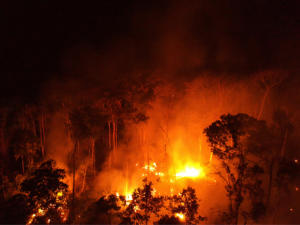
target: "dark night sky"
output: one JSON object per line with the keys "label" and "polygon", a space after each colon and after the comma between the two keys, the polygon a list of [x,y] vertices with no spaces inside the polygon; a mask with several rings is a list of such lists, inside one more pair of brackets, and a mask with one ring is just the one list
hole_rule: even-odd
{"label": "dark night sky", "polygon": [[[89,70],[97,76],[107,76],[109,70],[103,70],[104,65],[118,68],[117,72],[160,69],[170,72],[176,73],[181,71],[186,74],[207,70],[222,72],[233,72],[243,74],[267,68],[277,68],[298,71],[300,54],[300,1],[286,0],[277,1],[273,0],[262,0],[242,1],[238,0],[174,1],[79,1],[13,1],[1,2],[2,15],[1,22],[1,96],[35,95],[42,84],[53,78],[60,79],[76,76],[84,77]],[[87,66],[95,69],[81,69]]]}

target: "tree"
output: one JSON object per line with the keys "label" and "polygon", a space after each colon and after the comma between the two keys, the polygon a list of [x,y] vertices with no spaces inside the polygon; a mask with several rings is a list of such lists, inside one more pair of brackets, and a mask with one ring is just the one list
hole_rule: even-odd
{"label": "tree", "polygon": [[187,187],[186,189],[182,189],[184,190],[178,195],[173,196],[171,200],[172,200],[173,204],[174,204],[172,208],[172,213],[179,214],[183,214],[185,217],[186,224],[190,224],[191,225],[195,224],[199,224],[200,222],[205,220],[206,218],[199,215],[198,214],[199,205],[199,201],[196,195],[195,191],[196,190],[191,187]]}
{"label": "tree", "polygon": [[113,215],[117,215],[117,213],[120,209],[121,208],[118,204],[118,200],[117,196],[113,195],[108,195],[110,196],[103,196],[89,207],[84,216],[86,217],[86,222],[84,223],[90,224],[88,223],[107,224],[112,224],[112,219]]}
{"label": "tree", "polygon": [[[221,162],[222,168],[217,171],[217,173],[224,182],[229,202],[229,208],[228,213],[223,214],[226,219],[226,222],[237,224],[239,221],[239,216],[242,214],[246,220],[253,215],[258,216],[258,214],[250,213],[245,210],[241,212],[241,206],[246,196],[253,197],[251,204],[252,208],[256,205],[263,205],[262,197],[264,197],[263,193],[261,175],[265,172],[257,160],[256,148],[249,148],[251,142],[257,138],[257,131],[262,131],[265,127],[265,122],[257,120],[256,119],[245,114],[229,115],[222,115],[220,119],[214,122],[208,127],[204,131],[208,139],[213,154],[217,156]],[[259,218],[251,218],[256,220]],[[256,207],[253,211],[254,211],[258,208]]]}
{"label": "tree", "polygon": [[28,223],[60,223],[65,222],[66,218],[67,198],[68,190],[68,185],[62,182],[65,177],[65,171],[62,169],[58,169],[54,168],[55,164],[54,160],[48,160],[40,165],[32,174],[21,183],[21,191],[25,193],[28,197],[29,205],[32,210],[32,214],[29,219]]}
{"label": "tree", "polygon": [[158,221],[154,223],[154,225],[158,225],[163,224],[170,225],[173,224],[171,225],[179,224],[177,225],[183,224],[178,218],[172,215],[173,216],[165,215],[161,217]]}
{"label": "tree", "polygon": [[279,85],[287,76],[288,75],[284,74],[284,71],[280,71],[266,70],[268,71],[263,71],[257,74],[256,76],[258,80],[261,87],[264,88],[264,94],[262,98],[258,113],[257,114],[257,119],[261,119],[263,112],[264,107],[266,102],[266,100],[272,89]]}
{"label": "tree", "polygon": [[[121,215],[122,223],[123,224],[131,224],[135,223],[140,224],[145,224],[147,225],[152,215],[157,216],[160,210],[163,205],[163,198],[161,197],[155,197],[153,193],[153,186],[152,182],[148,182],[147,179],[144,179],[144,183],[142,188],[139,188],[135,189],[132,195],[132,199],[129,204]],[[126,204],[124,200],[122,201]]]}
{"label": "tree", "polygon": [[38,139],[30,130],[19,129],[14,132],[14,133],[13,137],[11,141],[11,148],[14,152],[14,157],[15,155],[16,160],[20,160],[21,162],[22,173],[24,174],[27,168],[31,169],[33,167],[34,163],[38,157],[40,151]]}

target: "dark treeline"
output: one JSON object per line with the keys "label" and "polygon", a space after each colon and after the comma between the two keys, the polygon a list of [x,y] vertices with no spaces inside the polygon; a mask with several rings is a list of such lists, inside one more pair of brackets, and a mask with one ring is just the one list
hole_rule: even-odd
{"label": "dark treeline", "polygon": [[[123,81],[114,92],[103,92],[100,98],[84,96],[75,104],[64,99],[55,103],[55,107],[51,104],[27,104],[16,107],[2,107],[1,112],[1,213],[1,223],[57,224],[61,223],[152,224],[194,224],[205,223],[208,215],[201,215],[201,205],[193,187],[188,187],[177,195],[169,196],[155,195],[152,182],[146,178],[142,187],[135,189],[130,200],[114,194],[103,196],[96,200],[87,198],[90,182],[106,161],[110,167],[116,163],[114,152],[118,150],[118,142],[126,143],[125,127],[129,124],[143,123],[148,120],[145,108],[153,99],[160,82],[138,82],[127,85]],[[298,189],[300,169],[298,159],[294,157],[295,143],[287,141],[287,137],[293,133],[294,127],[287,113],[282,110],[274,111],[272,119],[268,122],[259,119],[265,104],[263,97],[257,118],[244,114],[226,114],[210,124],[205,130],[199,130],[199,134],[204,132],[210,145],[210,149],[219,161],[221,166],[215,168],[214,174],[223,182],[229,207],[224,211],[220,210],[218,218],[212,219],[217,223],[237,224],[242,223],[276,223],[283,220],[278,215],[287,204],[295,204],[291,198],[292,192]],[[67,169],[56,168],[53,160],[47,160],[47,137],[50,121],[56,110],[63,115],[65,130],[73,146],[68,154]],[[73,180],[70,187],[63,182],[67,172]],[[263,79],[263,84],[272,87],[273,84],[282,80],[273,82]],[[86,159],[83,170],[79,170],[82,159]],[[293,212],[295,207],[291,206],[286,214]]]}

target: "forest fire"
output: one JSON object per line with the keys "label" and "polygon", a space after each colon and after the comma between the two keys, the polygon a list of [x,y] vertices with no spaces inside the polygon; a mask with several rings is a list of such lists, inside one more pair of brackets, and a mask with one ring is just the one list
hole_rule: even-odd
{"label": "forest fire", "polygon": [[186,178],[193,178],[193,179],[197,178],[201,178],[205,177],[205,174],[202,167],[194,168],[195,167],[186,166],[184,170],[180,172],[177,172],[175,176],[176,176],[177,179]]}
{"label": "forest fire", "polygon": [[[182,101],[193,101],[193,97],[183,97],[171,113],[164,108],[166,103],[159,97],[151,102],[152,106],[148,110],[149,119],[143,119],[137,122],[136,114],[132,115],[133,109],[124,109],[118,101],[112,100],[114,106],[107,104],[107,99],[99,99],[88,106],[75,107],[68,112],[61,111],[52,120],[59,118],[64,125],[58,129],[56,124],[49,126],[49,143],[58,137],[50,137],[60,130],[67,147],[58,151],[59,145],[49,148],[37,148],[38,153],[49,151],[47,157],[57,158],[58,167],[52,159],[30,165],[36,160],[29,155],[19,158],[22,171],[27,171],[22,176],[23,181],[19,184],[21,196],[13,196],[22,199],[31,207],[25,221],[28,225],[39,223],[48,224],[75,221],[79,223],[88,223],[96,220],[108,223],[128,223],[144,224],[159,221],[163,224],[181,223],[194,224],[204,223],[209,217],[211,222],[220,217],[209,210],[216,205],[232,217],[219,220],[230,219],[230,224],[238,224],[242,219],[241,215],[248,215],[245,219],[253,221],[257,219],[263,220],[270,213],[263,210],[268,204],[281,201],[274,191],[283,192],[284,187],[291,187],[295,193],[299,193],[298,173],[299,167],[298,156],[289,157],[285,156],[287,149],[286,133],[290,126],[285,113],[281,111],[273,117],[280,117],[279,122],[268,123],[245,113],[219,115],[219,110],[213,116],[201,120],[197,118],[187,124],[184,119],[192,106],[182,111]],[[45,144],[41,139],[26,139],[27,146]],[[296,208],[292,204],[286,207],[291,215],[295,215]],[[277,153],[268,153],[265,149],[275,149],[280,146]],[[37,128],[31,125],[37,122],[23,122],[31,129]],[[250,206],[262,212],[253,215]],[[116,113],[123,110],[123,115],[116,119]],[[160,110],[167,111],[170,115],[160,114]],[[46,135],[36,131],[31,135]],[[282,118],[286,119],[286,125],[282,125]],[[76,205],[76,201],[83,201],[82,205]],[[136,100],[126,99],[134,104]],[[202,109],[194,109],[196,114]],[[239,205],[231,208],[237,201]],[[246,196],[255,196],[255,198],[246,198]],[[124,102],[123,96],[118,97]],[[45,118],[40,117],[44,124]],[[265,139],[261,141],[262,133]],[[245,210],[249,214],[242,214]],[[110,118],[114,118],[113,124]],[[108,126],[106,119],[110,121]],[[54,129],[52,135],[50,129]],[[107,155],[101,155],[104,151]],[[101,218],[97,218],[98,212]]]}
{"label": "forest fire", "polygon": [[179,1],[127,1],[113,0],[90,3],[44,1],[18,5],[8,2],[2,5],[5,9],[2,41],[3,49],[0,96],[0,224],[85,224],[134,225],[263,224],[299,224],[300,180],[300,94],[299,43],[300,27],[298,23],[300,1],[262,0],[242,1],[209,1],[201,0]]}
{"label": "forest fire", "polygon": [[184,214],[180,213],[175,213],[175,217],[178,217],[180,220],[184,221],[185,219],[185,218]]}

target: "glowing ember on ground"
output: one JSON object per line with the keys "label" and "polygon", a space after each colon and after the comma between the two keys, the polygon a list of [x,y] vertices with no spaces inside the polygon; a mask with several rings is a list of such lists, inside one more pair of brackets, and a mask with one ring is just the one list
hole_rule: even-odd
{"label": "glowing ember on ground", "polygon": [[184,214],[180,213],[175,213],[175,217],[176,217],[183,221],[184,219],[185,221],[185,217]]}
{"label": "glowing ember on ground", "polygon": [[176,173],[176,177],[177,179],[184,178],[197,178],[204,177],[205,175],[205,174],[202,168],[201,167],[197,168],[186,166],[184,170]]}

